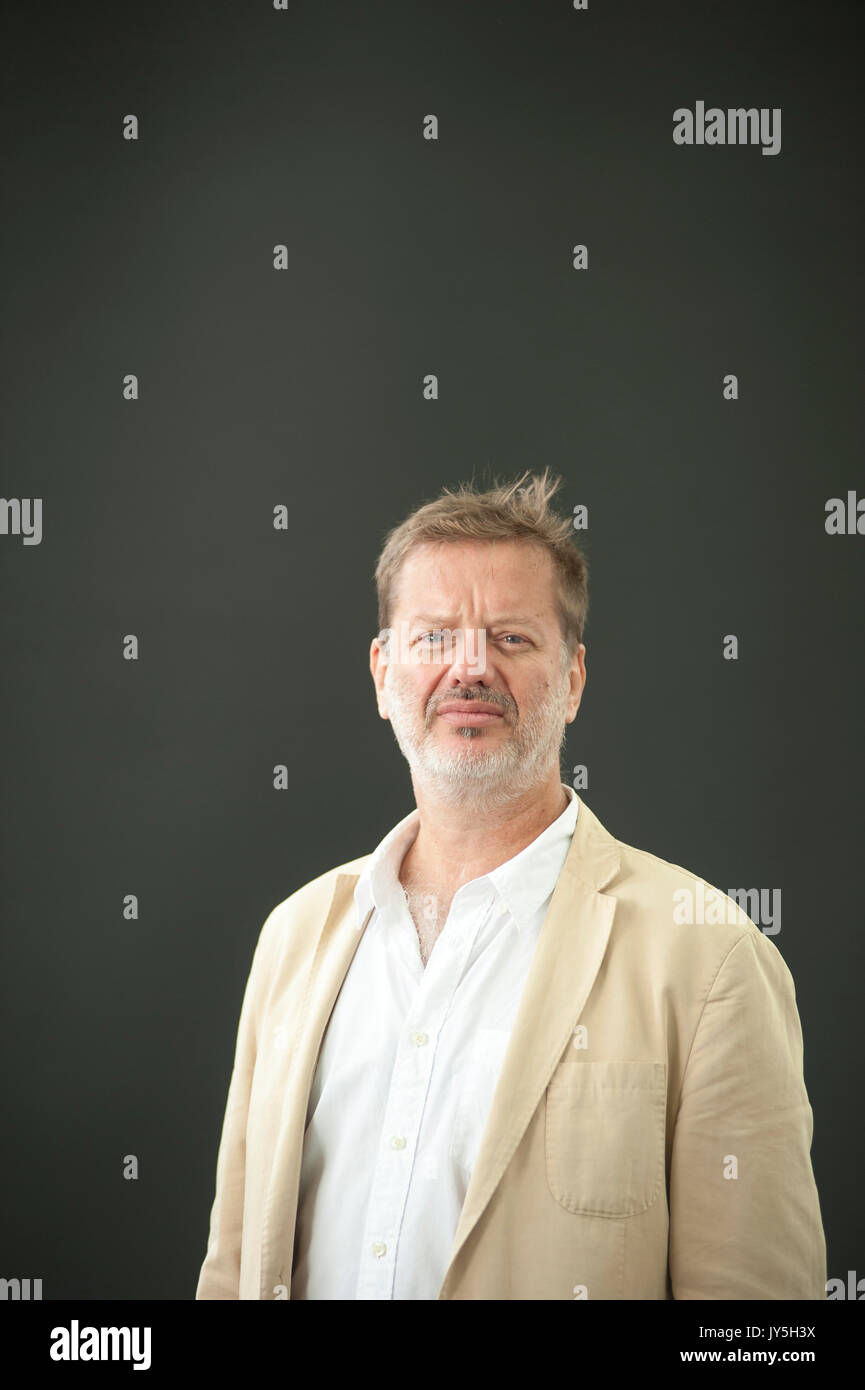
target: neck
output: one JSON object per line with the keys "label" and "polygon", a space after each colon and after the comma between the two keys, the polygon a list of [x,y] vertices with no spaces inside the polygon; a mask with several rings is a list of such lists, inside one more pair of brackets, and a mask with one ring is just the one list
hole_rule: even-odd
{"label": "neck", "polygon": [[523,792],[506,805],[479,802],[475,799],[458,801],[434,788],[424,786],[412,777],[419,817],[418,833],[403,860],[399,878],[430,883],[445,883],[457,886],[490,872],[513,857],[533,841],[564,812],[569,802],[557,765],[540,784]]}

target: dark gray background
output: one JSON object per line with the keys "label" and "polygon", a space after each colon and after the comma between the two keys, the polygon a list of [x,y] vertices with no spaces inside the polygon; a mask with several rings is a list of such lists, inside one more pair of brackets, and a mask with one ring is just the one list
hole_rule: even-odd
{"label": "dark gray background", "polygon": [[[377,624],[372,573],[385,531],[444,485],[550,465],[564,477],[560,507],[589,506],[588,689],[568,743],[568,765],[589,764],[587,802],[612,832],[720,885],[782,888],[782,932],[773,938],[796,978],[831,1276],[864,1269],[861,1185],[863,537],[824,534],[825,499],[862,492],[861,48],[857,5],[660,3],[440,3],[186,3],[6,5],[3,40],[3,496],[43,497],[43,544],[2,536],[2,874],[4,1055],[2,1276],[43,1278],[44,1298],[192,1298],[202,1260],[241,997],[260,925],[274,905],[323,870],[368,851],[413,804],[407,768],[375,706],[366,653]],[[782,108],[782,152],[673,145],[672,111],[696,103]],[[589,244],[589,272],[571,270],[574,243]],[[140,636],[140,660],[121,660],[123,634]],[[740,635],[740,660],[720,659],[725,633]],[[274,764],[290,766],[291,791],[272,790]],[[272,245],[289,245],[290,271],[272,270]],[[726,372],[740,376],[738,403],[720,397]],[[139,374],[140,400],[121,399],[125,373]],[[441,400],[421,399],[427,372],[439,374]],[[420,138],[424,115],[441,119],[437,143]],[[128,112],[141,120],[137,144],[120,138]],[[139,895],[140,920],[122,919],[124,894]],[[287,534],[270,525],[277,503],[292,511]],[[123,1181],[124,1154],[139,1156],[140,1180]]]}

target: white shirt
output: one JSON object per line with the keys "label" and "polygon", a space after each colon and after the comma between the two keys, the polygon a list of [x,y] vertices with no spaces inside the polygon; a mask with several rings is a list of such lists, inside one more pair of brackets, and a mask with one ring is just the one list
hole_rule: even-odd
{"label": "white shirt", "polygon": [[579,801],[572,788],[562,784],[570,799],[566,811],[526,848],[490,873],[462,885],[454,895],[446,921],[424,969],[415,927],[396,873],[419,827],[417,809],[390,831],[366,863],[355,889],[358,930],[373,909],[336,1001],[323,1040],[309,1100],[303,1148],[291,1299],[436,1299],[445,1275],[462,1205],[538,936],[576,825]]}

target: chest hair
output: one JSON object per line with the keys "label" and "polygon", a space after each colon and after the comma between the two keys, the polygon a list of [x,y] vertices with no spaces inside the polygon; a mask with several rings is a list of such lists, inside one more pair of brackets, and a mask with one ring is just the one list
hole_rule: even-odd
{"label": "chest hair", "polygon": [[402,885],[407,905],[416,929],[422,963],[426,966],[436,941],[445,925],[453,895],[452,891],[443,891],[413,883],[409,886]]}

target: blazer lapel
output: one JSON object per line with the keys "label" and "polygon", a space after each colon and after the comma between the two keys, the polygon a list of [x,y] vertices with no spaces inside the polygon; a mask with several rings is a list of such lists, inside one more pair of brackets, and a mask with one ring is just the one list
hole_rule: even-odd
{"label": "blazer lapel", "polygon": [[286,1109],[275,1149],[262,1234],[261,1275],[261,1298],[273,1298],[273,1284],[290,1285],[302,1153],[309,1096],[324,1033],[339,991],[373,909],[358,929],[353,893],[359,874],[338,874],[330,906],[309,969],[297,1023],[292,1033],[279,1092],[286,1097]]}
{"label": "blazer lapel", "polygon": [[616,842],[580,798],[577,824],[565,864],[560,874],[537,943],[463,1205],[439,1299],[448,1298],[456,1278],[455,1261],[500,1182],[578,1022],[605,953],[617,901],[600,891],[617,873],[621,858]]}

